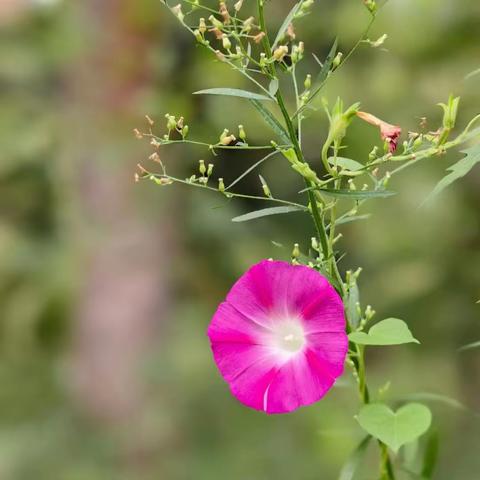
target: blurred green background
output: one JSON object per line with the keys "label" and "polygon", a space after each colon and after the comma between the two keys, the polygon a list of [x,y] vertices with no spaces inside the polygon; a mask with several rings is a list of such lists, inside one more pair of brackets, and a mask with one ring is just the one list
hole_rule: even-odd
{"label": "blurred green background", "polygon": [[[195,480],[336,479],[341,464],[363,435],[353,418],[358,401],[349,371],[323,402],[290,415],[269,417],[245,408],[231,397],[213,364],[205,332],[210,316],[234,280],[252,263],[269,256],[287,259],[294,241],[305,247],[312,233],[308,218],[287,216],[233,225],[230,218],[258,207],[252,202],[232,201],[192,189],[133,183],[134,167],[152,152],[148,144],[133,139],[132,128],[145,128],[144,113],[164,124],[163,114],[185,115],[193,137],[214,142],[222,130],[244,124],[251,143],[264,143],[272,138],[246,101],[190,96],[191,91],[217,86],[244,86],[242,79],[198,49],[157,0],[1,0],[0,13],[0,480]],[[371,350],[367,358],[373,390],[393,381],[385,399],[393,404],[417,391],[453,397],[472,410],[480,411],[480,350],[458,353],[459,346],[480,339],[480,250],[480,170],[443,192],[434,205],[418,207],[458,155],[458,151],[407,170],[391,183],[400,195],[365,207],[375,214],[368,221],[344,228],[340,247],[348,252],[342,269],[364,267],[361,282],[363,304],[372,303],[380,319],[390,315],[407,321],[423,345]],[[480,75],[465,81],[464,76],[480,66],[480,3],[476,0],[390,0],[375,26],[371,39],[388,32],[387,51],[364,46],[324,93],[332,101],[339,93],[347,103],[360,100],[363,108],[410,131],[418,128],[419,117],[427,116],[434,131],[442,113],[436,105],[451,93],[462,96],[460,125],[480,111]],[[480,421],[469,413],[430,401],[441,443],[437,480],[479,480]],[[307,51],[324,58],[336,34],[344,52],[355,42],[369,19],[361,0],[323,0],[315,4],[313,16],[297,23],[297,36],[306,42]],[[160,152],[172,175],[189,176],[196,170],[199,158],[210,159],[206,150],[171,146]],[[301,185],[278,156],[262,169],[275,194],[294,198]],[[356,121],[349,136],[348,156],[363,159],[377,139],[377,131]],[[229,181],[256,161],[256,155],[232,154],[215,157],[216,173]],[[322,111],[313,114],[306,130],[306,152],[318,167],[319,140],[326,134]],[[295,1],[273,0],[267,18],[275,30]],[[359,479],[373,480],[376,452],[373,446]],[[246,192],[260,191],[255,174],[241,184]],[[316,72],[310,58],[300,69],[303,74]]]}

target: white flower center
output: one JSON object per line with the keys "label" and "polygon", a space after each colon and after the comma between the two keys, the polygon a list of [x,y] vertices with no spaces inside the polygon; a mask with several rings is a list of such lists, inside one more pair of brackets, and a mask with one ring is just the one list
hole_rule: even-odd
{"label": "white flower center", "polygon": [[304,346],[306,342],[305,339],[305,335],[302,326],[298,320],[286,320],[275,326],[274,333],[274,338],[275,346],[283,352],[290,354],[299,352]]}

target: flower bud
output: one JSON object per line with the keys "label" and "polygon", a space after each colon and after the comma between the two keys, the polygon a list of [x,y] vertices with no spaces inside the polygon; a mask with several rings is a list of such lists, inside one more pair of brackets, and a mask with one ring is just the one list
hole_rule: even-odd
{"label": "flower bud", "polygon": [[305,79],[304,84],[305,89],[308,90],[311,88],[312,82],[312,78],[311,74],[308,74]]}
{"label": "flower bud", "polygon": [[222,143],[223,140],[229,135],[229,131],[228,129],[224,129],[219,138],[219,142]]}
{"label": "flower bud", "polygon": [[133,131],[134,134],[136,139],[142,139],[143,137],[143,135],[136,127]]}
{"label": "flower bud", "polygon": [[384,34],[375,41],[371,42],[372,47],[377,48],[384,44],[389,35],[386,34]]}
{"label": "flower bud", "polygon": [[240,46],[238,44],[235,48],[236,53],[233,55],[231,55],[231,58],[240,59],[243,57],[243,53]]}
{"label": "flower bud", "polygon": [[217,19],[214,15],[210,15],[209,18],[209,20],[214,27],[220,30],[222,30],[224,25],[223,24],[222,22]]}
{"label": "flower bud", "polygon": [[230,21],[230,15],[226,6],[225,2],[221,1],[219,5],[219,12],[223,19],[225,24],[228,24]]}
{"label": "flower bud", "polygon": [[230,40],[226,34],[223,34],[222,36],[222,40],[223,48],[228,51],[231,50],[232,46]]}
{"label": "flower bud", "polygon": [[177,122],[175,116],[173,116],[167,113],[165,116],[165,117],[167,120],[167,130],[170,132],[176,129],[177,125]]}
{"label": "flower bud", "polygon": [[329,116],[330,120],[330,128],[327,141],[329,142],[325,143],[329,145],[334,142],[342,140],[346,134],[346,131],[358,110],[359,104],[357,103],[352,105],[343,112],[344,105],[342,100],[338,98]]}
{"label": "flower bud", "polygon": [[316,237],[312,237],[311,240],[311,246],[313,250],[317,251],[319,250],[319,246],[318,241]]}
{"label": "flower bud", "polygon": [[224,191],[225,193],[225,187],[223,178],[219,178],[218,181],[218,190],[223,193]]}
{"label": "flower bud", "polygon": [[237,1],[234,5],[234,8],[236,12],[239,12],[243,5],[243,1],[245,0],[241,0]]}
{"label": "flower bud", "polygon": [[214,167],[214,164],[210,163],[209,165],[208,163],[207,176],[210,177],[212,175]]}
{"label": "flower bud", "polygon": [[370,161],[372,161],[376,159],[378,155],[378,146],[374,146],[374,147],[371,152],[370,152],[368,157]]}
{"label": "flower bud", "polygon": [[247,137],[243,125],[239,125],[238,127],[239,131],[239,138],[244,142],[245,142]]}
{"label": "flower bud", "polygon": [[286,35],[287,34],[288,38],[289,37],[291,41],[295,40],[296,36],[295,31],[293,24],[294,23],[290,23],[287,29]]}
{"label": "flower bud", "polygon": [[273,53],[273,58],[274,60],[279,62],[282,61],[286,54],[287,56],[288,52],[288,46],[282,45],[275,49],[275,50]]}
{"label": "flower bud", "polygon": [[298,12],[295,16],[296,17],[301,15],[305,15],[308,11],[309,8],[313,5],[314,1],[315,0],[304,0],[302,3],[300,8]]}
{"label": "flower bud", "polygon": [[193,32],[196,39],[199,43],[203,43],[204,41],[203,35],[201,34],[199,29],[197,29]]}
{"label": "flower bud", "polygon": [[292,253],[291,255],[293,259],[297,259],[299,258],[301,254],[300,250],[299,245],[298,243],[295,243],[293,248]]}
{"label": "flower bud", "polygon": [[187,136],[189,131],[189,127],[190,126],[186,125],[181,129],[181,134],[183,139],[185,139]]}
{"label": "flower bud", "polygon": [[265,196],[267,197],[271,197],[272,195],[267,183],[264,178],[260,175],[259,174],[259,178],[261,182],[263,191]]}
{"label": "flower bud", "polygon": [[225,56],[221,51],[217,50],[215,52],[217,59],[223,62],[226,61],[226,60]]}
{"label": "flower bud", "polygon": [[439,105],[444,111],[443,124],[443,128],[450,130],[454,128],[455,126],[460,98],[459,96],[455,98],[451,94],[447,104],[441,103]]}
{"label": "flower bud", "polygon": [[201,34],[204,35],[207,29],[206,23],[204,18],[200,18],[199,23],[199,29],[198,29]]}
{"label": "flower bud", "polygon": [[171,8],[172,13],[177,17],[179,21],[183,23],[184,17],[184,15],[182,11],[182,7],[181,4],[179,4]]}
{"label": "flower bud", "polygon": [[261,68],[265,68],[267,64],[266,55],[263,51],[260,55],[259,64]]}
{"label": "flower bud", "polygon": [[173,184],[173,180],[170,179],[165,177],[159,177],[161,178],[156,177],[153,175],[152,175],[148,178],[151,180],[157,184],[157,185],[164,186]]}
{"label": "flower bud", "polygon": [[421,147],[423,143],[423,137],[424,136],[420,135],[414,140],[413,145],[414,149],[417,149]]}
{"label": "flower bud", "polygon": [[337,68],[340,64],[343,56],[343,53],[342,52],[338,52],[334,59],[332,63],[332,67],[333,69]]}
{"label": "flower bud", "polygon": [[376,312],[372,309],[371,305],[367,305],[365,312],[365,318],[369,321],[372,319]]}
{"label": "flower bud", "polygon": [[266,34],[264,33],[266,32],[260,32],[260,33],[254,36],[253,39],[256,44],[258,44],[262,41]]}
{"label": "flower bud", "polygon": [[199,160],[199,171],[202,176],[205,175],[206,171],[206,168],[204,160]]}
{"label": "flower bud", "polygon": [[364,3],[367,8],[370,12],[370,13],[375,14],[377,11],[377,6],[375,1],[373,0],[364,0]]}
{"label": "flower bud", "polygon": [[224,137],[223,138],[220,142],[222,145],[227,146],[231,144],[236,141],[236,137],[232,134],[231,134]]}
{"label": "flower bud", "polygon": [[149,160],[159,163],[161,163],[160,157],[159,156],[157,152],[155,152],[149,156]]}
{"label": "flower bud", "polygon": [[243,31],[244,31],[248,33],[252,28],[254,24],[255,20],[256,19],[252,16],[248,18],[243,22]]}

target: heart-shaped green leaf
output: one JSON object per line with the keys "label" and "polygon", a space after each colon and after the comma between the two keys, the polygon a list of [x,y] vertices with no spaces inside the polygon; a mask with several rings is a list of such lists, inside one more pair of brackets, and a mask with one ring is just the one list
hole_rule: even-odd
{"label": "heart-shaped green leaf", "polygon": [[431,412],[426,406],[416,403],[410,403],[393,412],[390,408],[383,404],[370,404],[363,407],[357,417],[360,426],[369,434],[380,440],[396,452],[405,444],[413,441],[425,433],[430,426],[432,418]]}
{"label": "heart-shaped green leaf", "polygon": [[398,345],[408,343],[421,343],[414,338],[405,322],[401,320],[393,318],[389,318],[378,323],[370,329],[368,334],[364,332],[354,332],[349,335],[349,340],[358,344],[365,345],[375,345],[379,346],[386,345]]}

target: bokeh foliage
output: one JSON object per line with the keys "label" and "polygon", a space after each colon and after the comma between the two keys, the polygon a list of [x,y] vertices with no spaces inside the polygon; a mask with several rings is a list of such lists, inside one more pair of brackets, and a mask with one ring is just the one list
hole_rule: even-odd
{"label": "bokeh foliage", "polygon": [[[242,80],[203,53],[154,0],[103,2],[123,28],[93,21],[101,2],[18,2],[18,11],[0,16],[0,142],[0,209],[0,477],[9,480],[191,479],[334,478],[340,464],[361,437],[361,429],[352,427],[355,393],[348,374],[324,402],[289,416],[269,417],[242,408],[229,395],[212,362],[205,333],[209,317],[231,283],[251,263],[265,257],[288,258],[292,243],[308,237],[308,221],[292,216],[234,225],[229,219],[253,208],[251,202],[228,202],[188,189],[172,191],[148,185],[127,194],[128,215],[140,218],[139,229],[160,222],[156,233],[169,293],[168,302],[152,315],[156,335],[142,353],[137,379],[148,395],[138,409],[115,421],[93,416],[72,386],[70,363],[85,276],[81,260],[111,226],[107,204],[85,205],[83,161],[93,163],[96,174],[123,179],[148,152],[130,133],[146,113],[162,122],[166,112],[187,117],[192,135],[217,137],[223,129],[245,124],[251,143],[270,140],[249,104],[235,99],[192,97],[189,92],[216,86],[243,86]],[[480,360],[477,349],[459,354],[458,347],[480,338],[480,272],[480,178],[478,170],[443,193],[432,206],[418,207],[459,154],[452,153],[408,171],[391,184],[400,195],[368,206],[374,215],[367,221],[344,229],[345,268],[365,267],[361,279],[365,302],[374,305],[380,318],[395,316],[407,320],[423,348],[413,346],[369,353],[374,388],[393,378],[386,398],[391,402],[415,392],[431,392],[455,398],[473,410],[480,411]],[[324,94],[332,100],[339,93],[347,103],[360,100],[364,108],[407,130],[416,130],[420,117],[427,116],[433,127],[442,116],[436,105],[451,93],[462,96],[460,123],[478,113],[480,77],[463,78],[480,65],[480,6],[476,0],[389,0],[371,36],[373,40],[388,32],[387,51],[363,47]],[[441,462],[435,478],[476,480],[479,470],[480,423],[472,415],[438,402],[431,402],[442,443]],[[309,51],[324,57],[336,35],[344,52],[355,42],[368,18],[360,0],[318,1],[313,16],[299,23],[298,33]],[[185,150],[172,147],[161,156],[178,176],[189,176],[208,152],[192,148]],[[278,156],[262,170],[274,190],[293,197],[300,188]],[[364,158],[375,139],[375,131],[358,124],[350,130],[348,156]],[[257,158],[237,153],[214,158],[216,170],[232,180]],[[319,138],[325,135],[325,119],[319,109],[305,133],[306,149],[314,165],[319,166]],[[82,65],[107,30],[105,46],[122,44],[122,32],[133,32],[114,58],[104,51],[94,68]],[[268,21],[277,25],[294,2],[276,0]],[[85,106],[74,94],[79,82],[100,101]],[[125,107],[118,108],[131,85],[140,85]],[[260,191],[254,175],[244,181],[246,191]],[[86,144],[95,154],[95,162],[83,158]],[[94,219],[84,210],[108,210]],[[113,233],[127,236],[129,223]]]}

